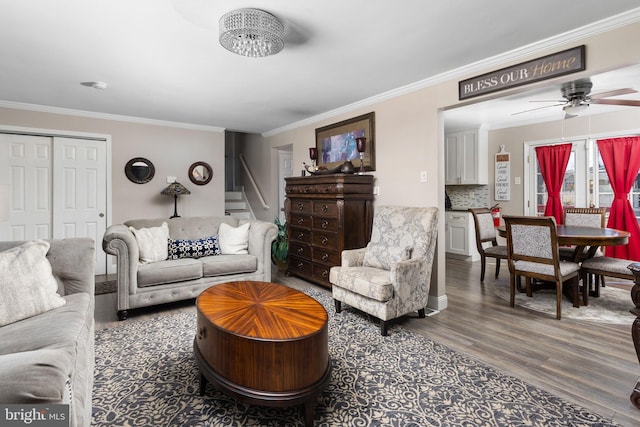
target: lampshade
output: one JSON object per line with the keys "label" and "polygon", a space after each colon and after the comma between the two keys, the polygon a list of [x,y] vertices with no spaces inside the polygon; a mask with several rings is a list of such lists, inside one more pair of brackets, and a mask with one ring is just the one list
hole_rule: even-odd
{"label": "lampshade", "polygon": [[276,17],[264,11],[257,9],[244,8],[231,11],[221,17],[219,23],[219,41],[222,46],[233,53],[249,57],[263,57],[276,54],[282,50],[284,46],[283,36],[284,32],[284,26]]}
{"label": "lampshade", "polygon": [[162,196],[163,195],[172,195],[170,196],[185,195],[190,194],[190,191],[188,189],[178,182],[174,182],[161,191]]}

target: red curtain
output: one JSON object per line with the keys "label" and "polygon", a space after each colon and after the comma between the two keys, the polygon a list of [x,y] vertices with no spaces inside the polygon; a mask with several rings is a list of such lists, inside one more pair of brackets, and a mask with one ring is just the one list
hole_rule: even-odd
{"label": "red curtain", "polygon": [[564,218],[564,212],[560,195],[563,181],[566,169],[571,153],[572,144],[564,144],[560,145],[552,145],[536,147],[536,154],[543,179],[547,188],[548,198],[544,213],[545,216],[551,216],[555,217],[557,224],[563,224]]}
{"label": "red curtain", "polygon": [[640,228],[632,206],[628,199],[628,195],[640,170],[640,137],[624,137],[596,141],[614,193],[614,199],[611,206],[607,227],[628,231],[631,235],[627,245],[615,246],[606,247],[606,255],[613,257],[631,260],[640,261]]}

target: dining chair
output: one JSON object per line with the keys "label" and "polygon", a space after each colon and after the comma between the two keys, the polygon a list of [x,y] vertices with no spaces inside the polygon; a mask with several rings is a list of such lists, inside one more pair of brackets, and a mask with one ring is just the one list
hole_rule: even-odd
{"label": "dining chair", "polygon": [[[601,279],[604,287],[604,276],[624,279],[629,280],[634,280],[634,275],[628,268],[634,261],[603,256],[586,259],[581,264],[581,277],[583,281],[583,285],[587,290],[587,295],[583,294],[583,301],[584,305],[588,305],[588,294],[591,293],[596,297],[600,297],[600,286],[599,279]],[[594,284],[593,291],[591,291],[592,277],[594,278],[593,283]]]}
{"label": "dining chair", "polygon": [[574,306],[579,306],[578,294],[580,265],[575,262],[560,260],[559,255],[556,223],[554,217],[514,216],[504,215],[504,219],[506,227],[508,263],[510,274],[510,306],[515,307],[516,282],[521,277],[525,277],[527,295],[532,297],[531,284],[533,279],[554,283],[556,290],[556,318],[561,320],[561,307],[564,283],[568,282],[571,287],[571,296]]}
{"label": "dining chair", "polygon": [[[605,220],[606,208],[580,208],[572,207],[570,208],[565,208],[564,211],[565,217],[564,224],[570,226],[579,226],[599,228],[605,228]],[[574,258],[575,247],[559,247],[560,257],[563,260],[573,260]],[[585,248],[583,253],[581,256],[581,260],[586,259],[588,248]],[[596,252],[595,256],[601,256],[604,254],[598,249]]]}
{"label": "dining chair", "polygon": [[[481,258],[481,282],[484,281],[486,266],[486,257],[495,258],[496,262],[495,279],[498,279],[501,261],[501,259],[507,259],[507,247],[504,245],[498,245],[497,240],[497,236],[491,212],[488,208],[471,208],[470,211],[474,219],[477,249]],[[490,245],[485,246],[486,243],[490,243]]]}
{"label": "dining chair", "polygon": [[[570,225],[605,228],[605,222],[606,208],[582,208],[572,207],[570,208],[565,208],[565,225]],[[599,290],[600,286],[605,287],[605,279],[603,275],[589,273],[581,274],[583,281],[583,286],[587,287],[587,293],[582,294],[586,296],[593,291],[593,296],[599,296]],[[573,260],[575,251],[575,247],[560,247],[560,259]],[[584,261],[588,258],[587,253],[589,248],[585,247],[583,254],[581,254],[580,261]],[[601,257],[605,254],[598,248],[595,252],[594,257]],[[617,271],[618,266],[613,264],[609,267],[613,271]],[[583,298],[583,304],[588,306],[588,299]],[[607,262],[597,264],[601,266]]]}

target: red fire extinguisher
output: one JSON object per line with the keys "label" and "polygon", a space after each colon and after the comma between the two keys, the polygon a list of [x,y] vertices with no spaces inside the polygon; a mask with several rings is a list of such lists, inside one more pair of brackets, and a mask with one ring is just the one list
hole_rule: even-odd
{"label": "red fire extinguisher", "polygon": [[491,214],[493,219],[493,223],[495,227],[498,227],[500,224],[501,213],[500,209],[497,204],[492,207],[491,208]]}

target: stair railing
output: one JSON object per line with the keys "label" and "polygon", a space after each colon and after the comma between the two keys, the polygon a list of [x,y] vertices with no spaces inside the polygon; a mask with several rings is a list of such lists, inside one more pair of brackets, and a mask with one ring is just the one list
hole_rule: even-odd
{"label": "stair railing", "polygon": [[270,209],[257,185],[257,184],[243,154],[242,153],[238,156],[242,165],[244,170],[248,177],[251,185],[255,191],[262,206],[266,210]]}

